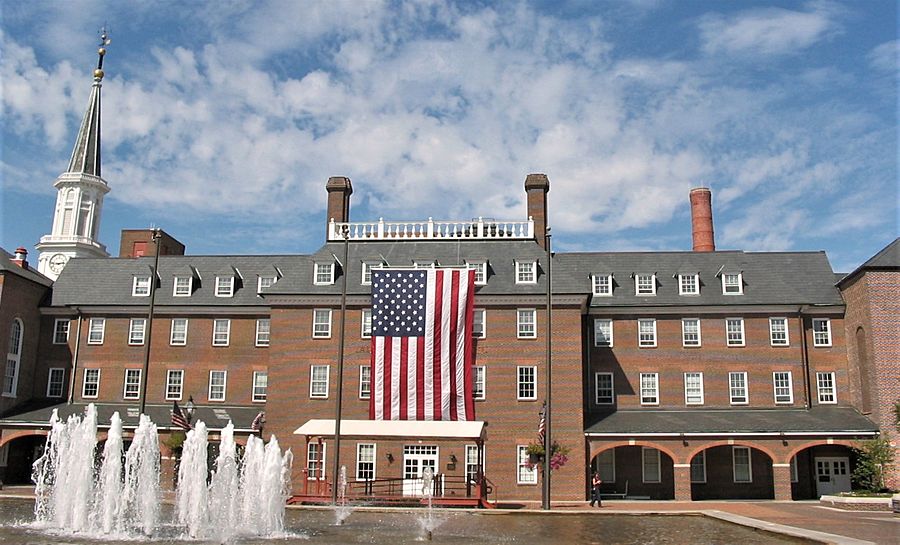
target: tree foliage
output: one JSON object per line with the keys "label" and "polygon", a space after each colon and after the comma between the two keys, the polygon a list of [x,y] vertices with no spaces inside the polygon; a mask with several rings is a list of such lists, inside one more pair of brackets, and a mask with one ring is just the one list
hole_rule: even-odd
{"label": "tree foliage", "polygon": [[853,479],[857,487],[868,491],[877,492],[885,488],[884,476],[893,468],[895,454],[889,439],[885,434],[875,439],[861,442],[853,449],[857,457],[855,468],[852,474]]}

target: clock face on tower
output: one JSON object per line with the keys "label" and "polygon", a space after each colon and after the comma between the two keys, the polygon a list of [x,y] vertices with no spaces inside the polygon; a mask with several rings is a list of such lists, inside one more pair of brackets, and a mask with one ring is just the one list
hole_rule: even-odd
{"label": "clock face on tower", "polygon": [[62,270],[66,264],[68,260],[67,256],[63,254],[57,253],[51,257],[48,263],[50,270],[55,274],[59,274]]}

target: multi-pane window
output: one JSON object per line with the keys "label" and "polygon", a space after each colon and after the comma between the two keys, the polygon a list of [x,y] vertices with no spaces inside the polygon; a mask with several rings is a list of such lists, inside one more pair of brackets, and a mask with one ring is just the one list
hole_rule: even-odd
{"label": "multi-pane window", "polygon": [[84,369],[82,398],[98,398],[100,379],[100,369],[94,368],[88,368]]}
{"label": "multi-pane window", "polygon": [[47,392],[47,397],[56,398],[62,397],[64,393],[65,379],[65,368],[50,368],[49,370]]}
{"label": "multi-pane window", "polygon": [[597,463],[597,469],[603,482],[612,483],[616,482],[615,461],[615,448],[610,448],[603,451],[596,457]]}
{"label": "multi-pane window", "polygon": [[375,268],[379,268],[383,266],[382,262],[376,261],[362,261],[362,276],[361,283],[364,285],[370,285],[372,281],[372,270]]}
{"label": "multi-pane window", "polygon": [[749,401],[748,397],[747,374],[746,372],[729,372],[729,388],[730,404],[747,404]]}
{"label": "multi-pane window", "polygon": [[216,284],[215,297],[232,297],[234,289],[234,276],[216,276]]}
{"label": "multi-pane window", "polygon": [[143,345],[144,343],[146,319],[142,318],[132,319],[130,321],[128,344],[131,345]]}
{"label": "multi-pane window", "polygon": [[638,319],[639,347],[657,347],[656,332],[656,319]]}
{"label": "multi-pane window", "polygon": [[613,374],[608,372],[599,372],[595,374],[595,404],[606,405],[614,403],[614,383]]}
{"label": "multi-pane window", "polygon": [[376,445],[373,443],[358,443],[357,448],[356,481],[370,481],[375,479],[375,467]]}
{"label": "multi-pane window", "polygon": [[733,479],[735,483],[748,483],[752,482],[751,448],[742,446],[733,446]]}
{"label": "multi-pane window", "polygon": [[150,275],[141,276],[135,276],[133,279],[133,289],[132,296],[150,296]]}
{"label": "multi-pane window", "polygon": [[141,369],[125,369],[123,399],[137,399],[140,397],[141,381]]}
{"label": "multi-pane window", "polygon": [[722,280],[723,294],[742,294],[742,273],[724,273],[722,276]]}
{"label": "multi-pane window", "polygon": [[818,401],[822,404],[832,404],[837,403],[836,397],[835,378],[835,374],[832,372],[816,372],[817,383]]}
{"label": "multi-pane window", "polygon": [[264,290],[274,285],[277,280],[277,276],[258,276],[258,283],[257,292],[260,293]]}
{"label": "multi-pane window", "polygon": [[329,285],[334,283],[334,263],[315,263],[314,268],[314,285]]}
{"label": "multi-pane window", "polygon": [[536,261],[516,261],[516,284],[535,284],[537,280],[536,269]]}
{"label": "multi-pane window", "polygon": [[474,309],[473,314],[473,319],[472,336],[476,338],[486,338],[486,309]]}
{"label": "multi-pane window", "polygon": [[701,451],[692,458],[691,461],[690,474],[692,483],[704,483],[707,481],[705,451]]}
{"label": "multi-pane window", "polygon": [[659,403],[658,390],[658,373],[640,373],[640,385],[641,405],[656,405]]}
{"label": "multi-pane window", "polygon": [[264,402],[267,398],[267,391],[268,375],[267,371],[255,371],[253,375],[252,402]]}
{"label": "multi-pane window", "polygon": [[227,371],[223,370],[211,370],[209,376],[209,384],[208,397],[209,401],[225,401],[226,393]]}
{"label": "multi-pane window", "polygon": [[536,309],[517,309],[517,338],[536,338]]}
{"label": "multi-pane window", "polygon": [[797,459],[796,455],[791,457],[790,464],[791,483],[795,483],[799,482],[799,475],[797,463]]}
{"label": "multi-pane window", "polygon": [[473,399],[478,400],[484,400],[486,396],[486,374],[485,366],[473,366]]}
{"label": "multi-pane window", "polygon": [[472,483],[477,482],[479,474],[479,464],[478,445],[465,445],[465,474],[468,483]]}
{"label": "multi-pane window", "polygon": [[371,368],[369,365],[359,366],[359,399],[369,399],[371,394]]}
{"label": "multi-pane window", "polygon": [[636,295],[656,295],[656,273],[651,274],[639,274],[635,275],[635,291]]}
{"label": "multi-pane window", "polygon": [[682,320],[682,327],[683,347],[697,347],[701,345],[700,319],[696,318],[686,318]]}
{"label": "multi-pane window", "polygon": [[699,274],[678,274],[679,282],[679,295],[699,295],[700,292],[699,287]]}
{"label": "multi-pane window", "polygon": [[793,402],[792,383],[792,378],[790,370],[785,372],[774,372],[773,374],[774,394],[775,402],[781,404],[788,404]]}
{"label": "multi-pane window", "polygon": [[307,447],[307,478],[310,480],[324,480],[325,476],[325,449],[326,445],[323,443],[310,442]]}
{"label": "multi-pane window", "polygon": [[54,325],[54,333],[53,344],[66,344],[68,340],[70,321],[69,319],[56,319]]}
{"label": "multi-pane window", "polygon": [[612,296],[612,275],[608,274],[597,274],[592,276],[592,291],[594,296]]}
{"label": "multi-pane window", "polygon": [[645,483],[657,483],[661,482],[660,452],[657,448],[642,447],[642,481]]}
{"label": "multi-pane window", "polygon": [[230,327],[231,323],[230,319],[214,319],[213,336],[213,346],[228,346],[230,337]]}
{"label": "multi-pane window", "polygon": [[89,322],[88,344],[103,344],[105,328],[105,318],[91,318]]}
{"label": "multi-pane window", "polygon": [[533,400],[537,399],[537,370],[536,366],[517,366],[517,400]]}
{"label": "multi-pane window", "polygon": [[726,342],[727,346],[745,346],[744,329],[744,322],[743,318],[726,318]]}
{"label": "multi-pane window", "polygon": [[704,403],[703,373],[699,372],[686,372],[684,376],[685,402],[688,405],[700,405]]}
{"label": "multi-pane window", "polygon": [[832,342],[831,336],[830,319],[812,319],[813,333],[813,344],[817,347],[826,347],[831,346]]}
{"label": "multi-pane window", "polygon": [[313,338],[331,338],[331,323],[332,313],[331,309],[314,309],[313,314]]}
{"label": "multi-pane window", "polygon": [[310,398],[328,398],[329,382],[329,372],[330,366],[326,365],[312,365],[310,372]]}
{"label": "multi-pane window", "polygon": [[770,341],[771,346],[789,346],[789,340],[787,324],[787,318],[779,317],[772,317],[769,319]]}
{"label": "multi-pane window", "polygon": [[361,338],[370,338],[372,334],[372,308],[367,308],[361,310]]}
{"label": "multi-pane window", "polygon": [[475,270],[474,281],[475,285],[485,285],[487,282],[487,261],[474,261],[468,262],[467,260],[467,265]]}
{"label": "multi-pane window", "polygon": [[256,328],[255,345],[261,347],[269,346],[270,342],[271,323],[269,318],[262,319],[257,319],[256,324]]}
{"label": "multi-pane window", "polygon": [[191,295],[192,291],[192,276],[177,276],[174,278],[173,293],[173,297],[187,297]]}
{"label": "multi-pane window", "polygon": [[531,465],[526,445],[517,445],[517,458],[518,462],[517,467],[517,484],[537,484],[538,465]]}
{"label": "multi-pane window", "polygon": [[184,373],[184,370],[167,370],[166,389],[166,400],[180,400],[182,397]]}
{"label": "multi-pane window", "polygon": [[594,345],[598,347],[613,347],[613,321],[610,319],[594,319]]}
{"label": "multi-pane window", "polygon": [[173,318],[171,323],[170,340],[170,345],[178,346],[182,346],[186,345],[187,340],[188,318]]}
{"label": "multi-pane window", "polygon": [[13,320],[11,327],[8,347],[7,362],[5,370],[3,389],[3,395],[8,396],[15,396],[17,388],[18,373],[22,350],[23,338],[23,323],[17,318]]}

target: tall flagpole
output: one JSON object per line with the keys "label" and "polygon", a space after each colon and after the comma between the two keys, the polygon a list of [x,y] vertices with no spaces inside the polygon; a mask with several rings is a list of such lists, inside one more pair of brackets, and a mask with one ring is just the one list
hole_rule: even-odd
{"label": "tall flagpole", "polygon": [[339,332],[338,364],[336,401],[334,459],[332,478],[332,504],[336,506],[338,495],[338,480],[340,468],[340,438],[342,399],[345,333],[347,285],[349,244],[349,228],[344,224],[342,231],[344,245],[343,262],[341,263],[342,273],[341,306],[341,312]]}
{"label": "tall flagpole", "polygon": [[552,271],[551,256],[551,240],[550,227],[546,227],[545,239],[547,266],[546,317],[546,357],[545,380],[545,409],[544,413],[545,423],[542,497],[542,510],[550,510],[551,486],[551,469],[550,465],[552,441],[551,436],[551,418],[552,414],[551,405],[551,333],[552,329],[551,314],[551,299],[552,295],[551,286]]}
{"label": "tall flagpole", "polygon": [[145,342],[144,359],[141,378],[141,393],[139,405],[139,414],[145,414],[146,404],[146,400],[149,378],[149,369],[152,335],[156,289],[159,262],[161,231],[159,228],[154,228],[151,237],[155,245],[155,252],[154,265],[151,271],[148,316],[145,328]]}

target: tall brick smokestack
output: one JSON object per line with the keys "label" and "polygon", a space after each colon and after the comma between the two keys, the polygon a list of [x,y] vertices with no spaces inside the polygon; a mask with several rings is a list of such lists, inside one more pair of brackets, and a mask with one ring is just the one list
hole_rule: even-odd
{"label": "tall brick smokestack", "polygon": [[535,239],[540,247],[545,248],[545,235],[547,224],[547,193],[549,190],[549,180],[546,174],[538,173],[527,174],[525,182],[525,187],[527,199],[527,206],[528,216],[533,218]]}
{"label": "tall brick smokestack", "polygon": [[715,251],[715,247],[711,199],[711,192],[709,188],[701,187],[691,189],[690,195],[692,227],[693,251],[698,252],[710,252]]}
{"label": "tall brick smokestack", "polygon": [[353,191],[351,181],[348,177],[335,176],[329,178],[326,185],[326,189],[328,193],[326,225],[326,241],[329,228],[329,224],[332,219],[336,222],[340,223],[349,222],[350,202],[350,197]]}

